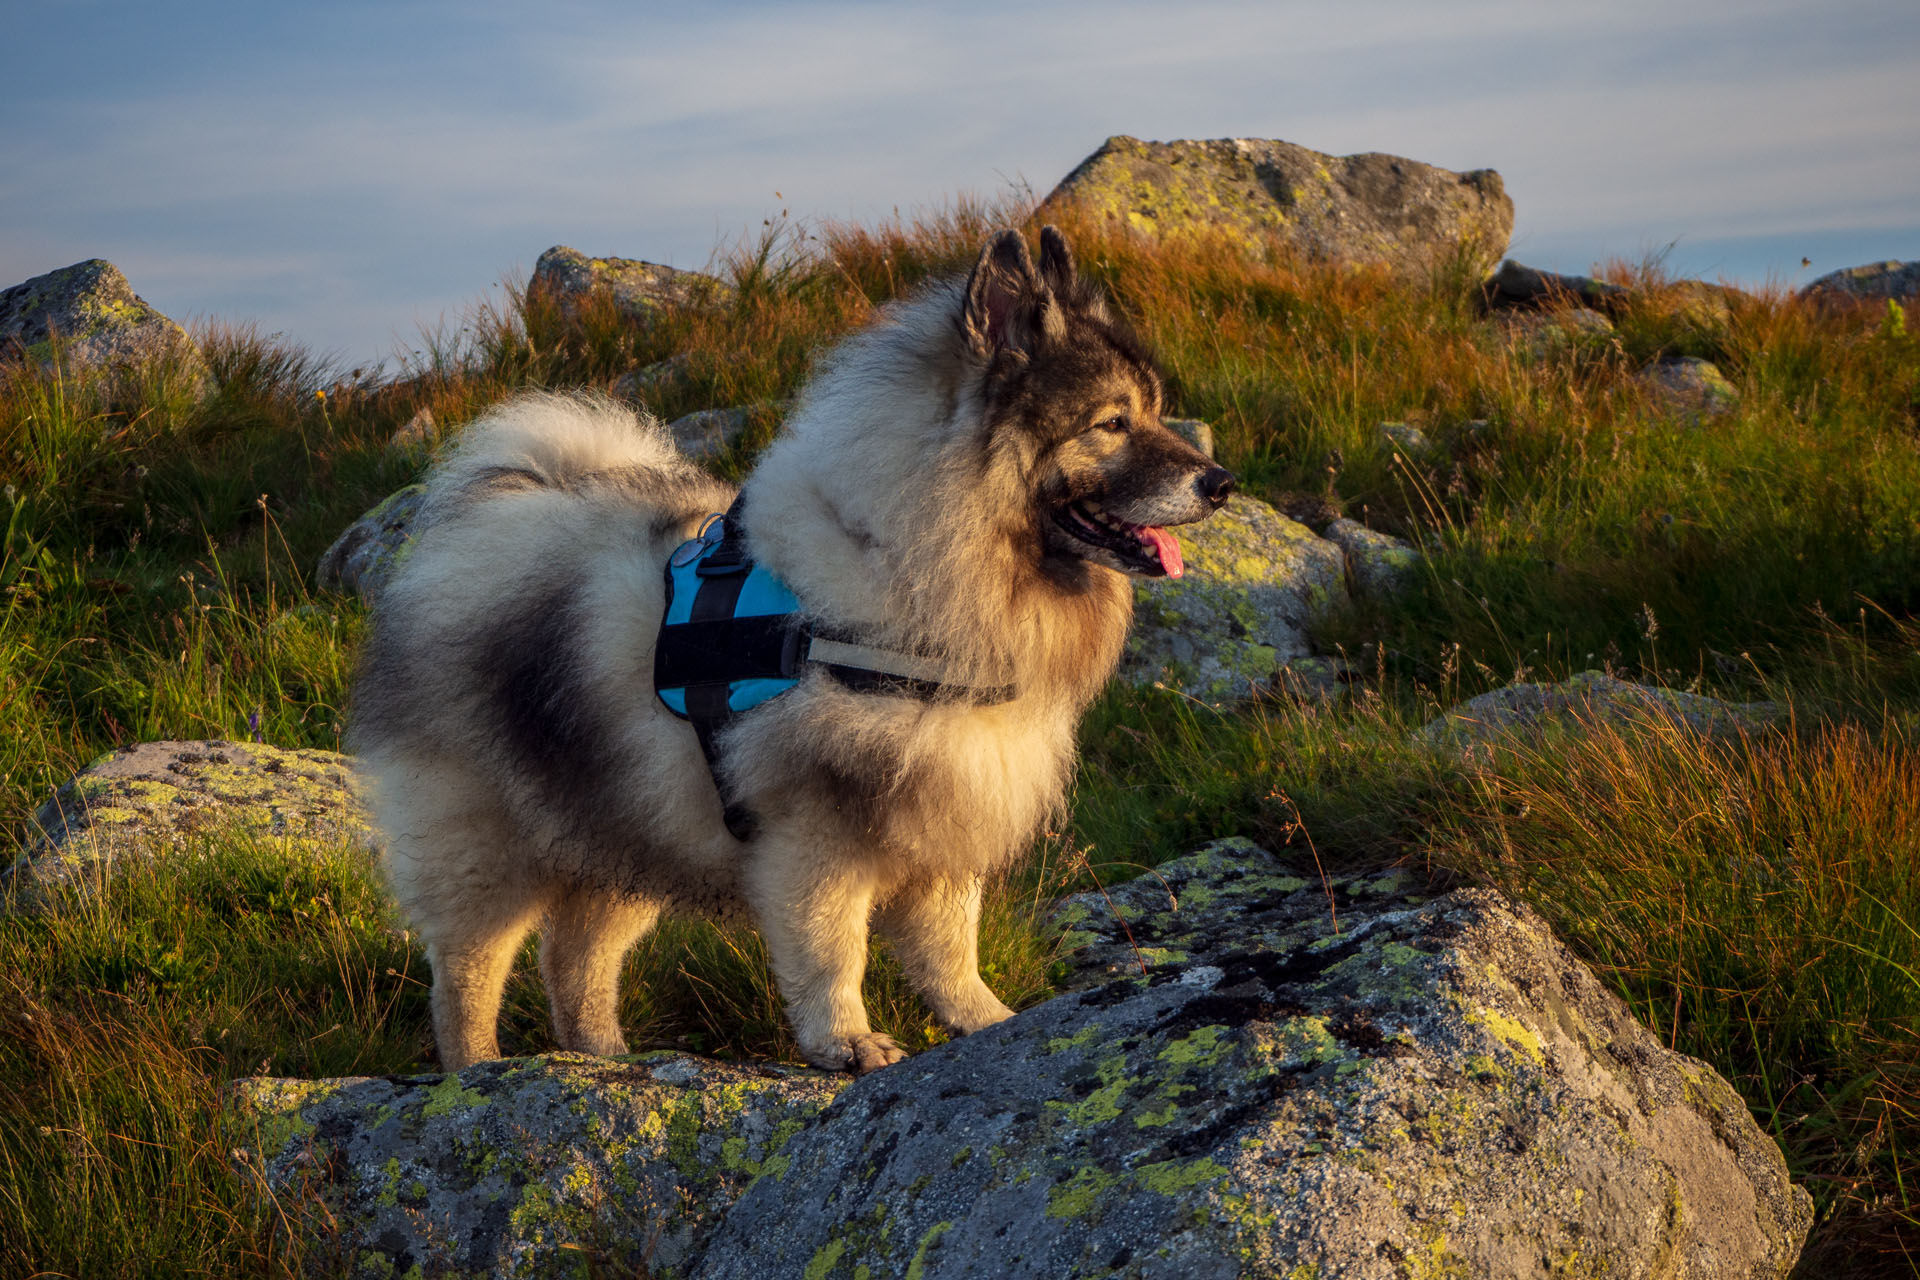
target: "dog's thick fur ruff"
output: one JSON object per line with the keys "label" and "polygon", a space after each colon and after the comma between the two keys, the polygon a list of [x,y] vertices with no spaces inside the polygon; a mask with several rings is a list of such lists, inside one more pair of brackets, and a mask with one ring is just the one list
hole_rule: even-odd
{"label": "dog's thick fur ruff", "polygon": [[821,622],[886,648],[937,655],[961,683],[1017,685],[1014,700],[993,706],[851,691],[814,669],[790,692],[738,717],[720,739],[720,765],[732,794],[760,818],[759,835],[744,844],[730,836],[692,728],[659,705],[650,683],[667,554],[735,495],[676,452],[660,425],[599,399],[524,395],[481,417],[433,472],[418,541],[381,596],[355,688],[352,740],[374,782],[392,886],[429,948],[438,1052],[449,1070],[497,1055],[497,1005],[519,942],[536,927],[558,1044],[599,1055],[626,1051],[616,1013],[620,960],[665,910],[746,915],[764,934],[801,1051],[815,1064],[870,1069],[902,1055],[869,1025],[860,992],[870,922],[891,937],[906,971],[941,1020],[963,1034],[1010,1016],[976,972],[982,881],[1023,851],[1066,796],[1078,717],[1115,667],[1131,612],[1127,572],[1158,572],[1153,527],[1201,518],[1221,502],[1231,479],[1160,424],[1160,381],[1139,347],[1076,275],[1064,242],[1049,228],[1037,269],[1017,233],[996,236],[972,273],[893,308],[831,356],[744,488],[749,548]]}

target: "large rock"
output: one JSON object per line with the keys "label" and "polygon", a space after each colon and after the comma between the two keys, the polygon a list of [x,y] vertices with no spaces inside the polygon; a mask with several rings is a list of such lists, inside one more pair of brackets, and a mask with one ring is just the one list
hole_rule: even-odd
{"label": "large rock", "polygon": [[1288,661],[1309,653],[1307,629],[1329,606],[1344,597],[1345,559],[1339,548],[1257,499],[1237,494],[1227,506],[1203,523],[1175,529],[1187,567],[1183,579],[1139,580],[1135,586],[1135,618],[1121,666],[1121,676],[1136,684],[1165,683],[1201,700],[1218,703],[1248,695]]}
{"label": "large rock", "polygon": [[1526,911],[1483,889],[1430,896],[1405,872],[1322,881],[1243,841],[1223,841],[1128,884],[1069,900],[1060,911],[1077,991],[857,1081],[797,1068],[719,1064],[670,1053],[607,1062],[570,1055],[483,1064],[453,1076],[241,1083],[238,1102],[257,1128],[246,1162],[277,1188],[319,1194],[365,1273],[545,1275],[562,1266],[705,1277],[1386,1277],[1409,1275],[1782,1277],[1793,1263],[1812,1211],[1734,1090],[1704,1065],[1667,1050]]}
{"label": "large rock", "polygon": [[373,828],[345,756],[322,750],[276,748],[264,744],[205,740],[148,742],[121,747],[98,758],[58,790],[34,816],[25,852],[9,873],[15,880],[28,873],[43,882],[131,851],[212,832],[371,846]]}
{"label": "large rock", "polygon": [[1903,301],[1920,299],[1920,260],[1906,261],[1891,260],[1847,268],[1824,275],[1809,283],[1802,291],[1803,296],[1819,298],[1840,298],[1870,301]]}
{"label": "large rock", "polygon": [[1512,231],[1513,207],[1498,173],[1489,169],[1458,173],[1379,152],[1337,158],[1282,141],[1260,139],[1154,142],[1119,135],[1110,139],[1061,182],[1041,207],[1073,205],[1157,238],[1204,228],[1240,233],[1253,243],[1270,234],[1311,259],[1385,264],[1404,274],[1421,275],[1463,256],[1483,271],[1502,256]]}
{"label": "large rock", "polygon": [[545,292],[558,302],[564,314],[573,315],[583,301],[597,291],[607,291],[621,311],[643,323],[651,323],[665,308],[725,304],[734,292],[729,285],[709,275],[639,260],[609,257],[592,258],[566,246],[556,246],[543,253],[537,261],[530,288]]}
{"label": "large rock", "polygon": [[1677,725],[1710,737],[1733,737],[1756,732],[1781,721],[1782,709],[1773,702],[1732,703],[1680,690],[1635,684],[1598,671],[1586,671],[1556,684],[1518,683],[1481,694],[1449,710],[1416,732],[1416,741],[1435,746],[1469,748],[1479,743],[1532,742],[1547,733],[1577,732],[1588,725],[1602,724],[1629,729],[1651,725]]}
{"label": "large rock", "polygon": [[55,338],[60,340],[67,367],[130,371],[170,363],[198,387],[203,387],[208,373],[199,352],[183,328],[136,295],[120,270],[104,259],[93,259],[38,276],[0,292],[0,363],[15,351],[44,364],[52,363]]}
{"label": "large rock", "polygon": [[403,560],[418,529],[427,494],[425,484],[414,484],[397,491],[357,519],[327,549],[316,564],[315,581],[321,588],[355,593],[371,605],[397,566]]}
{"label": "large rock", "polygon": [[845,1076],[767,1064],[742,1066],[662,1052],[619,1061],[568,1054],[478,1064],[457,1075],[311,1081],[254,1079],[236,1085],[238,1111],[251,1120],[256,1141],[242,1158],[280,1188],[301,1185],[324,1202],[341,1229],[340,1249],[360,1275],[536,1277],[588,1274],[598,1261],[617,1274],[682,1275],[731,1204],[753,1181],[785,1170],[784,1145],[848,1083]]}
{"label": "large rock", "polygon": [[1345,556],[1348,579],[1354,595],[1383,602],[1403,591],[1422,563],[1419,552],[1402,540],[1345,517],[1332,522],[1325,531],[1326,538],[1340,548]]}
{"label": "large rock", "polygon": [[1573,1273],[1717,1280],[1785,1276],[1811,1223],[1811,1204],[1737,1094],[1706,1065],[1667,1050],[1528,912],[1483,889],[1423,901],[1399,882],[1324,887],[1246,845],[1226,845],[1163,871],[1173,892],[1149,877],[1116,902],[1134,936],[1129,944],[1101,894],[1077,902],[1088,947],[1109,957],[1117,979],[858,1081],[784,1149],[785,1169],[753,1185],[732,1209],[691,1276],[706,1280],[793,1276],[1059,1277],[1548,1277]]}

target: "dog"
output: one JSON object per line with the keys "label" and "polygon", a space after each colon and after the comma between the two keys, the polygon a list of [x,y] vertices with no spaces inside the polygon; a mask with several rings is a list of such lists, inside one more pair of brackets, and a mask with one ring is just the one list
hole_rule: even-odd
{"label": "dog", "polygon": [[[1162,424],[1163,384],[1144,346],[1077,270],[1065,238],[1046,227],[1037,264],[1015,230],[990,238],[971,271],[893,305],[826,357],[738,495],[732,536],[798,600],[806,626],[919,662],[934,692],[863,686],[823,662],[804,662],[789,690],[731,718],[707,744],[657,698],[652,678],[668,592],[663,564],[737,494],[676,452],[663,427],[600,398],[526,394],[484,413],[430,473],[419,533],[376,605],[356,677],[349,739],[372,781],[391,887],[423,939],[431,965],[433,1033],[446,1070],[498,1056],[498,1005],[519,944],[536,929],[557,1044],[599,1056],[627,1052],[616,1010],[621,959],[666,911],[750,920],[761,931],[800,1051],[813,1065],[864,1072],[900,1060],[904,1051],[870,1025],[860,992],[871,926],[890,938],[906,974],[943,1024],[964,1035],[1012,1015],[977,973],[982,883],[1017,858],[1065,803],[1079,717],[1113,673],[1131,617],[1131,578],[1181,572],[1179,545],[1167,527],[1201,520],[1225,502],[1234,478]],[[746,840],[729,831],[729,799],[757,824]]]}

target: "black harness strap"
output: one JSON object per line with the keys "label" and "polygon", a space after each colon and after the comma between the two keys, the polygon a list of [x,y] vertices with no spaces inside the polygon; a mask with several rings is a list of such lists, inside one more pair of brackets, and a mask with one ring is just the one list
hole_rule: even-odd
{"label": "black harness strap", "polygon": [[[751,658],[757,675],[765,654],[772,625],[742,627],[734,618],[734,608],[752,565],[746,556],[740,517],[742,502],[738,496],[724,517],[722,542],[695,570],[701,581],[690,607],[689,623],[701,627],[711,643],[700,648],[700,661],[681,664],[695,667],[699,682],[681,679],[664,680],[656,663],[656,684],[685,684],[687,713],[723,804],[723,819],[730,833],[743,842],[751,838],[758,824],[750,810],[730,798],[721,777],[716,742],[718,734],[731,722],[734,713],[729,704],[730,688],[727,662],[736,657]],[[774,668],[765,674],[779,674],[777,648]],[[692,645],[676,651],[688,656]]]}

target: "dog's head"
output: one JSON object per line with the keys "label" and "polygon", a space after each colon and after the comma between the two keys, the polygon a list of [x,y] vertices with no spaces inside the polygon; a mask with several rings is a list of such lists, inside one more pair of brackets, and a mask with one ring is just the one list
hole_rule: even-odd
{"label": "dog's head", "polygon": [[989,446],[1021,458],[1032,496],[1032,523],[1044,568],[1068,575],[1088,563],[1139,576],[1179,576],[1183,569],[1178,543],[1166,527],[1202,520],[1225,503],[1235,478],[1163,425],[1161,378],[1139,340],[1109,311],[1098,290],[1078,277],[1070,249],[1057,228],[1044,228],[1037,268],[1020,233],[1004,230],[986,244],[965,286],[957,319],[963,341],[983,366]]}

